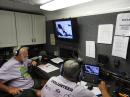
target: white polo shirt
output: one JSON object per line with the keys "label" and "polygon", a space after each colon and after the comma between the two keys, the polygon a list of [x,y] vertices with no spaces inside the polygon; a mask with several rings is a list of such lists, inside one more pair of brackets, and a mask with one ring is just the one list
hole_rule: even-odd
{"label": "white polo shirt", "polygon": [[53,77],[49,79],[49,80],[45,85],[42,90],[42,94],[41,92],[42,96],[40,97],[97,97],[96,95],[91,92],[91,91],[87,89],[83,86],[81,86],[81,85],[74,82],[72,82],[68,80],[61,76],[56,76],[58,77]]}

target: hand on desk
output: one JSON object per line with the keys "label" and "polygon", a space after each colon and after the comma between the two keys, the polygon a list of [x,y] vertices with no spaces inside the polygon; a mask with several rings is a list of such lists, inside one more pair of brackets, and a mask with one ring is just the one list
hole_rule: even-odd
{"label": "hand on desk", "polygon": [[36,61],[32,61],[31,64],[33,66],[37,66],[37,62]]}

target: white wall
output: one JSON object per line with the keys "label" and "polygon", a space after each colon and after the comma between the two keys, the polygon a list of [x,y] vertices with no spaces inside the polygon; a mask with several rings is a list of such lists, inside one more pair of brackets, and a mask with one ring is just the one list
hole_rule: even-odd
{"label": "white wall", "polygon": [[86,16],[100,14],[109,13],[122,11],[126,11],[130,10],[130,0],[94,0],[94,2],[91,2],[84,4],[69,8],[60,10],[58,11],[51,12],[47,12],[45,13],[47,20],[51,20],[63,18],[76,17],[82,16]]}

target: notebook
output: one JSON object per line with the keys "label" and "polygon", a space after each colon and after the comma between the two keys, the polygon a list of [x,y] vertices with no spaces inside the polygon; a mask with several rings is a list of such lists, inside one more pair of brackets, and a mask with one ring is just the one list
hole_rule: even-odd
{"label": "notebook", "polygon": [[98,83],[99,81],[100,67],[96,65],[86,64],[84,64],[83,67],[83,80],[91,83]]}

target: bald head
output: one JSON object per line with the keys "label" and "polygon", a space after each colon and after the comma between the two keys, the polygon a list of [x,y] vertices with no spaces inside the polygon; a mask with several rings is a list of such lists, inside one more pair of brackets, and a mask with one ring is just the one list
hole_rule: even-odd
{"label": "bald head", "polygon": [[13,54],[15,54],[15,58],[19,61],[23,62],[24,61],[28,58],[28,48],[26,47],[22,47],[18,48],[14,48],[15,53]]}
{"label": "bald head", "polygon": [[19,54],[19,55],[24,53],[28,53],[28,48],[26,47],[22,47],[21,49],[20,47]]}

